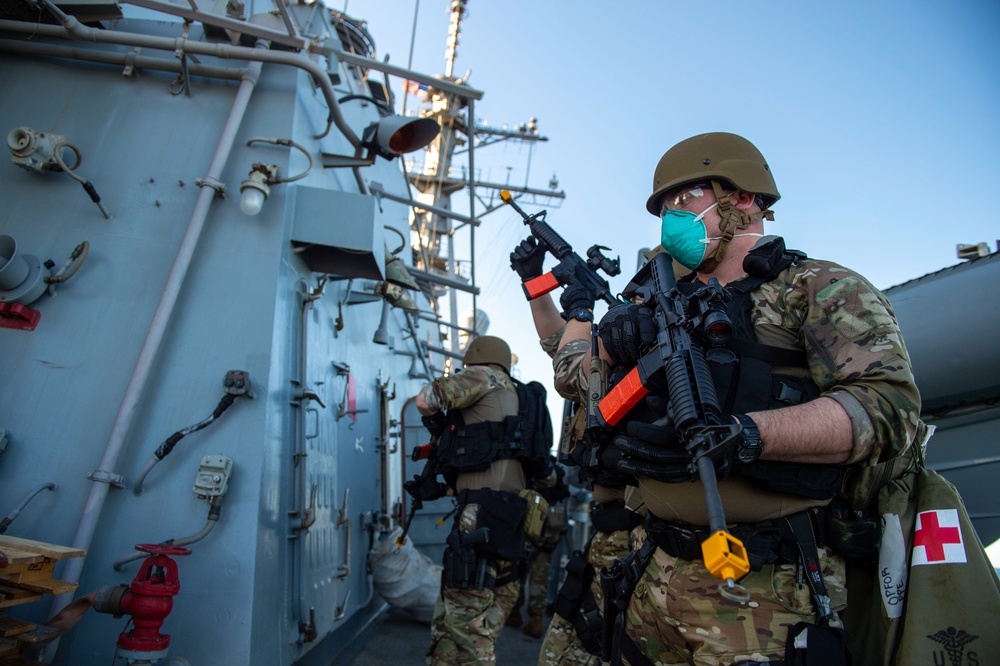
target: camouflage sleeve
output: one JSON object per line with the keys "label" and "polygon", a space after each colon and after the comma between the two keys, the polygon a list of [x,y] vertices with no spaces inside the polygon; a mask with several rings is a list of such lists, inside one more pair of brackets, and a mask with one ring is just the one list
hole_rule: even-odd
{"label": "camouflage sleeve", "polygon": [[579,339],[570,341],[553,356],[554,386],[558,394],[566,399],[577,403],[581,402],[581,390],[586,390],[587,379],[584,375],[582,364],[585,356],[591,345],[589,340]]}
{"label": "camouflage sleeve", "polygon": [[560,342],[566,327],[564,324],[557,332],[550,336],[539,341],[540,345],[545,353],[551,358],[555,357],[559,342]]}
{"label": "camouflage sleeve", "polygon": [[425,394],[428,406],[433,410],[438,411],[456,408],[461,409],[475,404],[491,391],[501,387],[496,377],[483,366],[472,366],[462,369],[451,375],[433,380]]}
{"label": "camouflage sleeve", "polygon": [[845,409],[852,422],[854,444],[849,463],[867,460],[872,464],[893,458],[913,444],[919,429],[920,396],[915,384],[907,351],[890,304],[884,295],[859,274],[831,262],[806,260],[790,270],[791,284],[786,285],[787,316],[800,317],[801,321],[784,323],[800,326],[801,340],[807,354],[810,375],[825,396],[835,400]]}

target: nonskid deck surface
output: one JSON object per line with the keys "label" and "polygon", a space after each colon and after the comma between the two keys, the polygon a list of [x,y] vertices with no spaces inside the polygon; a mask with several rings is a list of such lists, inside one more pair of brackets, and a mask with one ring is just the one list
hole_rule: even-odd
{"label": "nonskid deck surface", "polygon": [[[425,666],[425,653],[430,641],[430,627],[414,619],[406,611],[390,608],[381,614],[348,650],[330,665],[333,666]],[[543,640],[526,636],[520,628],[504,627],[496,647],[496,666],[535,666]],[[551,616],[546,616],[544,621],[546,628],[551,620]]]}

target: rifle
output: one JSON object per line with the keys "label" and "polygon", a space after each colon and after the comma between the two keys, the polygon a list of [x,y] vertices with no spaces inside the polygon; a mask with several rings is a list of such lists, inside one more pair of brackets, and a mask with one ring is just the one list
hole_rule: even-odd
{"label": "rifle", "polygon": [[609,283],[597,275],[597,270],[603,270],[610,278],[620,273],[620,259],[609,260],[601,251],[611,249],[597,244],[588,248],[586,261],[573,251],[571,246],[545,222],[546,210],[528,216],[514,201],[509,190],[504,190],[499,194],[504,203],[511,206],[522,218],[542,247],[556,258],[559,262],[550,272],[523,283],[522,286],[529,301],[554,290],[559,286],[580,283],[587,285],[596,296],[610,306],[620,303],[611,293]]}
{"label": "rifle", "polygon": [[593,323],[591,327],[591,360],[588,377],[588,388],[586,406],[586,417],[585,436],[590,440],[587,449],[587,456],[583,462],[583,467],[592,473],[596,471],[599,465],[599,460],[598,456],[601,445],[607,443],[609,433],[602,422],[600,414],[600,404],[607,394],[607,389],[609,370],[609,362],[599,357],[599,324]]}
{"label": "rifle", "polygon": [[731,446],[742,430],[742,425],[728,423],[721,410],[704,350],[692,338],[693,334],[711,345],[721,345],[730,337],[732,326],[724,307],[727,295],[716,278],[712,278],[707,285],[686,296],[677,289],[670,257],[663,252],[654,256],[627,287],[624,293],[640,293],[653,304],[657,333],[655,347],[640,358],[636,366],[600,401],[599,414],[607,426],[614,426],[652,389],[665,384],[669,395],[668,415],[679,432],[691,459],[689,473],[696,473],[703,485],[711,535],[701,545],[706,569],[726,583],[718,588],[723,595],[736,600],[746,600],[750,595],[734,582],[750,570],[746,549],[741,541],[728,532],[717,481],[713,458]]}
{"label": "rifle", "polygon": [[445,484],[435,481],[438,472],[437,457],[437,443],[438,437],[433,437],[430,443],[417,446],[411,453],[411,460],[415,462],[426,459],[428,461],[419,475],[415,475],[413,480],[404,482],[404,488],[411,497],[411,510],[406,522],[403,532],[396,540],[397,547],[401,547],[406,544],[408,532],[417,511],[423,508],[423,500],[432,500],[444,496],[447,491]]}

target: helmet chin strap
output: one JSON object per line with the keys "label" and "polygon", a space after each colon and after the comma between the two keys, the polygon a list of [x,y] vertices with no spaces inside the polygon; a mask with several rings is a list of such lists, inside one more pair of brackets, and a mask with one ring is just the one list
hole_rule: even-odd
{"label": "helmet chin strap", "polygon": [[703,262],[699,268],[699,272],[712,272],[720,265],[724,258],[730,242],[739,230],[745,229],[758,220],[765,219],[773,221],[773,211],[767,210],[754,213],[748,213],[740,209],[730,201],[729,195],[724,192],[719,181],[713,179],[711,183],[721,217],[720,228],[721,235],[719,244],[715,252]]}

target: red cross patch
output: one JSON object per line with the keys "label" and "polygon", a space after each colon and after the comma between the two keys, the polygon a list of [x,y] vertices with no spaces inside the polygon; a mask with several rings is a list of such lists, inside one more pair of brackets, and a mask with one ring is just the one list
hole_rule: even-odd
{"label": "red cross patch", "polygon": [[963,563],[967,561],[958,514],[956,509],[943,509],[920,512],[917,517],[914,535],[914,544],[911,562],[911,566],[950,563]]}

